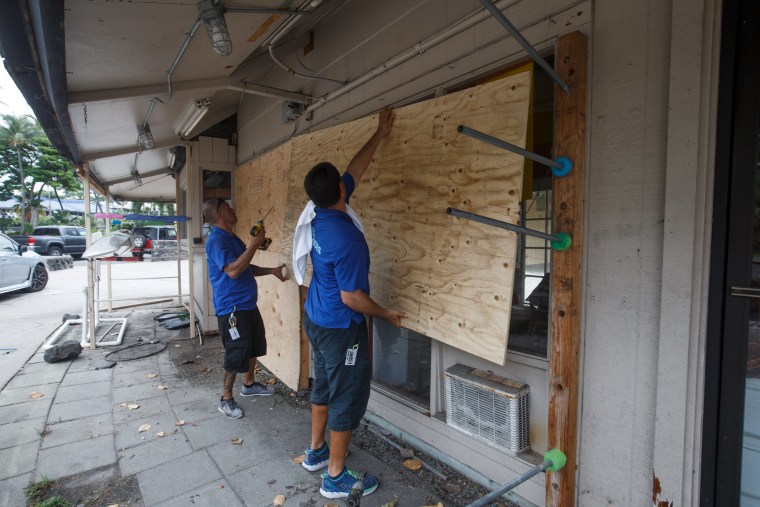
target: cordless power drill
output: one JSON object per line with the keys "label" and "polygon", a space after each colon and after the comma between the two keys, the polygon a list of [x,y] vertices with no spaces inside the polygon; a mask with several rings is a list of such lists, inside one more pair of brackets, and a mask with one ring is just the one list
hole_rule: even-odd
{"label": "cordless power drill", "polygon": [[[261,220],[257,221],[250,229],[250,234],[253,236],[258,236],[264,229],[264,219],[266,218],[273,208],[270,208]],[[271,238],[265,238],[263,242],[259,248],[259,250],[266,250],[270,245],[272,241]]]}

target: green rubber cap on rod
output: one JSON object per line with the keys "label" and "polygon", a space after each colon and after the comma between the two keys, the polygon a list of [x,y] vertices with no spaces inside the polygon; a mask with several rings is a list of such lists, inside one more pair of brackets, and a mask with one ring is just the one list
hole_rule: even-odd
{"label": "green rubber cap on rod", "polygon": [[552,461],[552,466],[548,467],[547,470],[554,472],[558,471],[565,467],[567,460],[567,456],[560,450],[555,448],[547,451],[544,455],[544,461]]}
{"label": "green rubber cap on rod", "polygon": [[560,232],[555,235],[559,238],[559,240],[550,242],[551,247],[555,250],[560,251],[564,251],[570,248],[572,244],[572,238],[568,233]]}

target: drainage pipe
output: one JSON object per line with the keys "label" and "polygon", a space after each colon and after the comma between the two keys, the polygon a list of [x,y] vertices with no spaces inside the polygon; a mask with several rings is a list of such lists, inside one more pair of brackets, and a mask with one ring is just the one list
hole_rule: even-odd
{"label": "drainage pipe", "polygon": [[[325,95],[306,108],[304,114],[310,113],[331,101],[347,93],[380,75],[402,64],[416,56],[466,30],[489,18],[491,13],[484,9],[476,12],[412,47],[336,90]],[[493,5],[501,10],[514,4],[514,0],[502,0]]]}
{"label": "drainage pipe", "polygon": [[[473,481],[490,490],[494,490],[502,486],[501,485],[461,462],[434,447],[415,436],[399,428],[391,423],[368,411],[363,415],[370,423],[393,435],[403,441],[451,468],[464,476],[469,480]],[[512,492],[508,492],[505,497],[520,507],[537,507],[536,505]]]}

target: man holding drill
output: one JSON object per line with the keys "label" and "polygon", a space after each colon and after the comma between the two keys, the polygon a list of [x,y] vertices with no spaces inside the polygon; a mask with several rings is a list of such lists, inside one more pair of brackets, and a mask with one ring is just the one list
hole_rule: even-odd
{"label": "man holding drill", "polygon": [[[371,299],[368,275],[370,264],[369,250],[358,219],[348,205],[349,199],[371,161],[378,146],[391,130],[394,110],[387,106],[380,112],[377,130],[351,161],[343,175],[329,162],[323,162],[313,167],[306,176],[304,186],[311,201],[301,215],[294,240],[294,270],[305,268],[305,254],[311,255],[313,274],[305,305],[305,328],[314,352],[315,377],[312,392],[312,418],[311,443],[302,465],[312,472],[327,467],[322,477],[321,494],[328,498],[346,498],[357,479],[363,482],[364,495],[372,494],[378,486],[377,478],[369,474],[360,474],[345,467],[345,459],[353,430],[357,428],[366,410],[370,389],[371,364],[365,315],[380,317],[399,328],[405,314],[397,310],[384,308]],[[330,428],[330,443],[325,442],[325,429]]]}
{"label": "man holding drill", "polygon": [[211,198],[204,202],[203,213],[206,220],[214,226],[206,241],[206,252],[209,278],[213,292],[213,302],[218,321],[219,331],[225,351],[223,385],[223,394],[217,409],[228,417],[236,419],[243,417],[244,413],[235,401],[232,391],[237,373],[244,373],[244,383],[240,392],[241,396],[268,395],[274,394],[274,388],[254,382],[254,375],[258,357],[266,354],[267,346],[263,321],[257,305],[257,285],[254,277],[272,274],[284,282],[287,278],[284,271],[284,264],[275,268],[264,268],[251,264],[254,254],[266,240],[263,225],[258,233],[250,238],[247,245],[232,231],[237,221],[235,210],[222,198]]}

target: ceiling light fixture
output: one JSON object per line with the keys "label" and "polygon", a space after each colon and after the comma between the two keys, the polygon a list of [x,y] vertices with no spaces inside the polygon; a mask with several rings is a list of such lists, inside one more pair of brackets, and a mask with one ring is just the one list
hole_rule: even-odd
{"label": "ceiling light fixture", "polygon": [[149,126],[146,122],[142,124],[137,124],[136,126],[138,134],[138,144],[142,150],[151,150],[155,148],[155,141]]}
{"label": "ceiling light fixture", "polygon": [[184,139],[188,138],[189,135],[198,124],[208,111],[211,105],[211,97],[193,101],[189,108],[184,113],[175,131],[176,131],[177,135]]}
{"label": "ceiling light fixture", "polygon": [[219,0],[200,0],[197,5],[199,12],[199,17],[204,24],[213,50],[218,56],[227,56],[231,54],[232,50],[232,45],[230,36],[224,16],[224,10],[221,6]]}

